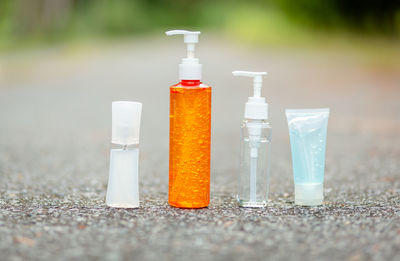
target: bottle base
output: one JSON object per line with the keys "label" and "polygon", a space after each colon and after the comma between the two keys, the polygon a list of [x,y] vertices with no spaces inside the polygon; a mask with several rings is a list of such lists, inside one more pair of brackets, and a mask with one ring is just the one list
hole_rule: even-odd
{"label": "bottle base", "polygon": [[105,204],[109,207],[116,208],[126,208],[128,209],[139,208],[140,206],[136,204],[119,203],[107,203]]}
{"label": "bottle base", "polygon": [[202,203],[203,204],[198,203],[180,202],[174,202],[168,201],[169,205],[176,208],[189,209],[195,209],[204,208],[208,207],[209,203],[208,201],[206,204]]}
{"label": "bottle base", "polygon": [[238,200],[238,203],[240,207],[251,208],[264,208],[266,206],[267,202],[263,201],[264,202],[254,202],[242,200]]}

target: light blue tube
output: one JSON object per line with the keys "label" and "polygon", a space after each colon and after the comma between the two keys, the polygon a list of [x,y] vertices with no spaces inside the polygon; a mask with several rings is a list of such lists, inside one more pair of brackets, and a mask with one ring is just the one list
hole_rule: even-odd
{"label": "light blue tube", "polygon": [[323,203],[323,186],[325,161],[326,139],[329,114],[329,108],[324,109],[290,109],[286,110],[286,115],[288,122],[291,146],[294,181],[295,185],[295,205],[313,206],[320,205]]}

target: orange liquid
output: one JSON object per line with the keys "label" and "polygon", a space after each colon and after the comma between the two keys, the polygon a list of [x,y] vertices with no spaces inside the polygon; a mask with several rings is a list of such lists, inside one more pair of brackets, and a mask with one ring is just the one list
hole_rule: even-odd
{"label": "orange liquid", "polygon": [[170,87],[170,121],[169,174],[169,205],[181,208],[200,208],[208,206],[210,197],[210,153],[211,131],[211,87],[202,84],[194,86],[183,86],[181,83]]}

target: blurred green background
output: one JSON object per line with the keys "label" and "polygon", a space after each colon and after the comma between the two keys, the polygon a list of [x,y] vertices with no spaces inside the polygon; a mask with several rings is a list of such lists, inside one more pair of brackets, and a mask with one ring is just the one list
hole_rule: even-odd
{"label": "blurred green background", "polygon": [[354,41],[364,43],[366,38],[397,44],[400,33],[400,0],[323,0],[250,0],[246,1],[232,0],[199,0],[195,1],[183,0],[0,0],[0,50],[68,40],[124,37],[133,35],[148,34],[153,32],[177,27],[194,28],[212,31],[243,41],[251,43],[277,45],[326,45],[333,42],[335,45]]}

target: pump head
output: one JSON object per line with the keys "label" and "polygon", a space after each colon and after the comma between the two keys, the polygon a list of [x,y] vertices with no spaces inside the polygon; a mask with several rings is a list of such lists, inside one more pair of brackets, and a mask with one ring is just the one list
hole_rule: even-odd
{"label": "pump head", "polygon": [[182,63],[179,66],[179,76],[180,80],[201,80],[201,71],[202,67],[197,58],[196,59],[194,54],[195,48],[195,44],[198,43],[198,39],[201,32],[197,31],[176,30],[166,31],[166,36],[177,35],[184,35],[184,41],[187,45],[187,57],[182,59]]}
{"label": "pump head", "polygon": [[233,71],[233,76],[242,76],[253,77],[253,97],[249,97],[245,107],[245,118],[249,119],[253,119],[260,120],[268,119],[268,105],[266,102],[264,97],[261,97],[262,80],[262,76],[268,74],[265,72],[260,72],[238,71]]}

